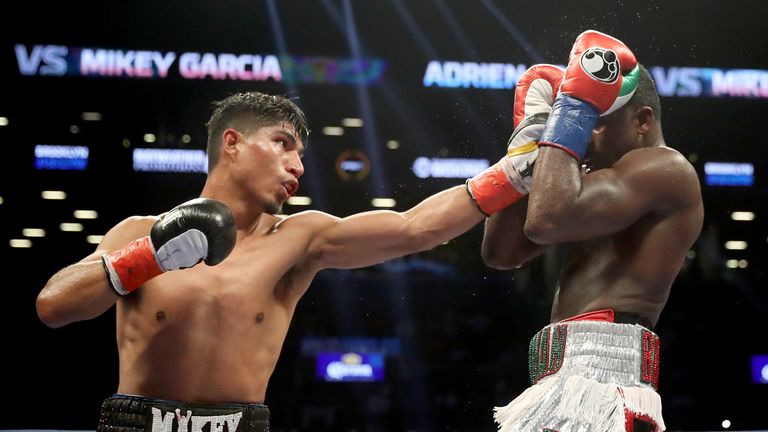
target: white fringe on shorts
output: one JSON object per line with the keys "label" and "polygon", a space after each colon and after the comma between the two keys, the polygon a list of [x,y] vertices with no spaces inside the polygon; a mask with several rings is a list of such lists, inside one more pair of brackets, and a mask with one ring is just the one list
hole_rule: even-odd
{"label": "white fringe on shorts", "polygon": [[527,389],[507,406],[495,408],[494,418],[499,425],[499,432],[542,432],[545,428],[560,432],[626,432],[626,411],[643,415],[655,422],[662,432],[665,428],[662,416],[661,398],[651,386],[643,383],[639,380],[642,351],[640,345],[640,332],[645,329],[638,325],[583,321],[568,322],[565,350],[560,370]]}

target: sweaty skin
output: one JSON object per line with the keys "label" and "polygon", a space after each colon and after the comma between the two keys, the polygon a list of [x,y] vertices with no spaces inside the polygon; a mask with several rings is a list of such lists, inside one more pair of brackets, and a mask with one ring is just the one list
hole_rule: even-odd
{"label": "sweaty skin", "polygon": [[399,256],[433,248],[463,233],[484,219],[462,185],[434,195],[406,212],[374,211],[341,218],[317,211],[308,211],[289,216],[279,216],[268,213],[279,208],[295,188],[303,170],[300,159],[303,148],[291,126],[282,125],[265,126],[249,136],[230,129],[224,132],[221,161],[210,175],[201,195],[222,201],[232,209],[239,233],[232,253],[217,266],[200,265],[187,269],[160,274],[126,297],[118,297],[108,286],[99,256],[149,233],[158,216],[128,218],[107,233],[95,253],[54,275],[38,297],[38,315],[52,328],[97,316],[116,303],[117,337],[119,356],[119,392],[192,403],[263,403],[269,379],[279,357],[296,305],[317,273],[324,268],[354,268],[372,265]]}
{"label": "sweaty skin", "polygon": [[572,156],[556,148],[542,147],[535,166],[530,197],[487,219],[483,244],[483,257],[488,265],[501,269],[515,268],[545,251],[550,245],[563,244],[566,248],[566,260],[560,275],[551,313],[552,323],[586,312],[608,308],[642,315],[655,325],[666,302],[673,282],[682,266],[688,251],[700,233],[703,220],[703,207],[698,177],[693,167],[679,152],[665,146],[659,124],[650,108],[629,105],[601,119],[593,134],[586,160],[591,169],[585,176]]}

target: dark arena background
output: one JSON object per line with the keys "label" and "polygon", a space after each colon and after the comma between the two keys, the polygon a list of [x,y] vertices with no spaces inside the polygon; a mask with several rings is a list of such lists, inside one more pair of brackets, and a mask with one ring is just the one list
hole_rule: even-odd
{"label": "dark arena background", "polygon": [[[283,211],[289,214],[312,208],[342,216],[378,208],[406,209],[432,194],[459,183],[502,156],[511,130],[514,86],[519,75],[534,63],[565,64],[574,37],[590,27],[623,39],[652,72],[662,97],[662,121],[667,144],[686,155],[700,175],[706,211],[704,228],[676,282],[656,329],[662,340],[660,389],[668,431],[768,430],[768,294],[766,282],[766,138],[768,131],[768,1],[620,1],[544,2],[488,0],[252,0],[173,2],[12,2],[0,16],[0,206],[3,279],[0,429],[95,429],[101,401],[117,389],[114,309],[93,320],[49,330],[36,318],[35,298],[51,274],[90,253],[108,228],[130,215],[157,214],[198,195],[205,180],[205,127],[211,102],[235,92],[253,90],[290,95],[307,112],[311,130],[301,189]],[[267,393],[274,431],[493,431],[492,407],[506,404],[527,387],[527,348],[530,337],[548,321],[560,256],[548,254],[515,271],[490,270],[480,260],[481,224],[466,234],[435,249],[363,269],[321,272],[300,303]]]}

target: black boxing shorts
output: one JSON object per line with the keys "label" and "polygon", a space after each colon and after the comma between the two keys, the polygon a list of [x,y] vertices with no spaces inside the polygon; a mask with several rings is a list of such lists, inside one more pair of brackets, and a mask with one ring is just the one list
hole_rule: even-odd
{"label": "black boxing shorts", "polygon": [[97,432],[265,432],[269,432],[270,413],[265,404],[239,404],[235,403],[217,404],[193,404],[129,395],[117,394],[103,401]]}

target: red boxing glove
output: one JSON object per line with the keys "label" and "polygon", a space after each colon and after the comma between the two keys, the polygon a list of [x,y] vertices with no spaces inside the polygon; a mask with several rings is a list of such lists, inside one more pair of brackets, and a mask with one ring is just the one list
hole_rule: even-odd
{"label": "red boxing glove", "polygon": [[528,194],[531,182],[534,162],[538,154],[538,146],[537,142],[541,135],[563,75],[563,70],[556,66],[544,64],[533,66],[524,72],[518,81],[515,92],[514,113],[514,130],[508,141],[507,154],[497,163],[467,181],[466,186],[470,195],[482,212],[489,216],[516,202]]}
{"label": "red boxing glove", "polygon": [[556,147],[567,152],[579,160],[585,156],[592,131],[596,124],[599,116],[608,114],[625,105],[631,98],[639,82],[640,69],[633,53],[620,40],[596,31],[590,30],[584,32],[577,38],[571,51],[569,62],[557,97],[539,142],[540,145]]}
{"label": "red boxing glove", "polygon": [[578,36],[569,55],[569,61],[560,91],[594,106],[600,115],[607,115],[624,105],[631,97],[637,87],[639,76],[638,63],[633,53],[623,42],[609,35],[593,30],[587,30]]}
{"label": "red boxing glove", "polygon": [[532,66],[523,73],[516,84],[513,117],[513,125],[516,129],[524,119],[536,115],[540,115],[544,113],[548,115],[551,110],[563,77],[564,71],[561,67],[549,64],[538,64]]}

